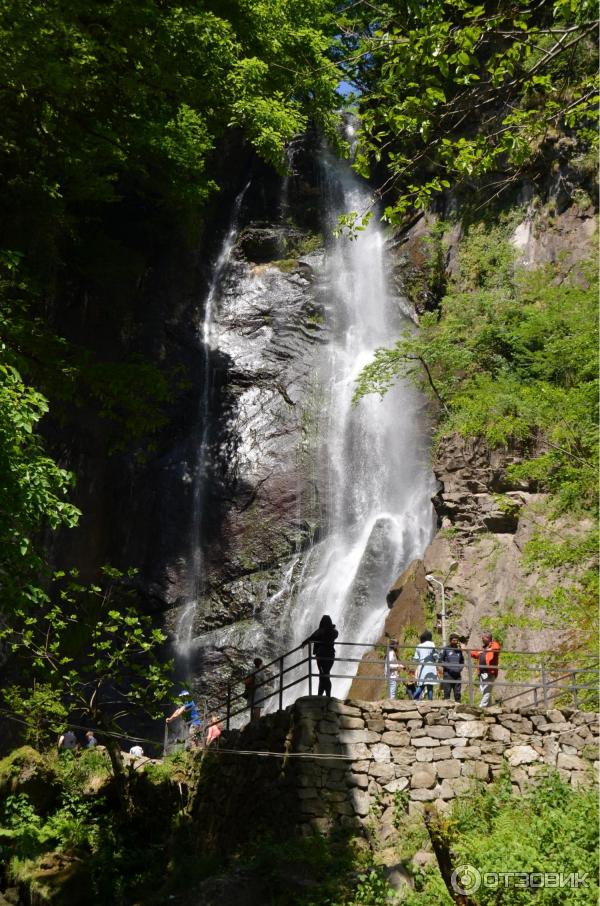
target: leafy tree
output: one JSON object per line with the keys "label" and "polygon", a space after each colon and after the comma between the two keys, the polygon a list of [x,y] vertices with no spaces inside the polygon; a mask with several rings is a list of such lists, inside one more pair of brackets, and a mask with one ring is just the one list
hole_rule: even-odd
{"label": "leafy tree", "polygon": [[[35,734],[43,716],[49,729],[59,733],[65,713],[102,733],[125,807],[129,804],[128,778],[123,766],[119,738],[127,735],[126,722],[143,717],[157,718],[170,689],[171,664],[160,656],[166,635],[136,610],[124,583],[125,578],[116,570],[104,567],[104,585],[81,586],[73,573],[67,577],[57,572],[47,605],[37,614],[22,613],[15,626],[4,634],[19,666],[20,681],[3,690],[3,699],[13,713],[18,714]],[[49,709],[42,717],[35,709],[41,705]]]}
{"label": "leafy tree", "polygon": [[0,579],[3,590],[2,607],[5,615],[28,606],[37,607],[47,598],[39,582],[44,560],[39,545],[39,534],[44,527],[75,526],[80,512],[65,498],[72,482],[72,476],[56,464],[46,453],[39,437],[35,432],[37,424],[49,407],[42,395],[24,383],[18,371],[10,365],[0,365],[0,492],[2,503],[0,510]]}
{"label": "leafy tree", "polygon": [[360,130],[356,169],[364,175],[376,174],[381,184],[377,194],[386,198],[385,218],[398,222],[415,208],[426,209],[437,194],[450,187],[478,187],[482,206],[524,175],[547,169],[548,151],[563,133],[575,137],[584,152],[596,146],[595,111],[597,103],[596,54],[593,37],[597,27],[597,7],[588,0],[544,0],[533,5],[525,0],[498,0],[477,6],[465,0],[404,0],[400,2],[348,3],[341,27],[341,66],[359,91]]}

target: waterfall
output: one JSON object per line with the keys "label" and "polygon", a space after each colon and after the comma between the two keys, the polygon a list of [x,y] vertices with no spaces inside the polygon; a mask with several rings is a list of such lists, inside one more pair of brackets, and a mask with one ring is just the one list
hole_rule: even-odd
{"label": "waterfall", "polygon": [[175,650],[181,675],[188,673],[193,640],[194,624],[202,581],[202,550],[200,537],[202,526],[204,495],[209,464],[207,454],[210,437],[212,384],[211,377],[211,335],[215,301],[222,280],[232,255],[238,231],[239,216],[244,197],[250,185],[249,180],[236,197],[233,207],[229,227],[214,265],[204,305],[203,319],[199,332],[203,358],[202,381],[199,398],[198,430],[195,445],[196,456],[193,471],[193,500],[190,533],[188,597],[177,623],[175,633]]}
{"label": "waterfall", "polygon": [[[357,377],[379,346],[389,345],[410,323],[406,305],[390,291],[384,234],[376,216],[355,240],[343,237],[330,243],[325,263],[324,298],[332,339],[322,364],[321,382],[324,390],[320,428],[319,474],[324,513],[323,538],[313,549],[290,611],[288,637],[292,645],[298,645],[317,627],[322,614],[330,614],[339,631],[339,641],[373,643],[381,633],[388,610],[384,594],[408,562],[423,554],[433,532],[431,496],[435,491],[428,453],[427,425],[423,413],[423,401],[408,380],[401,381],[381,399],[371,394],[355,405],[351,402]],[[325,153],[323,163],[325,190],[323,194],[329,235],[340,213],[352,211],[365,212],[371,204],[371,191],[346,164]],[[349,677],[333,681],[333,694],[342,698],[347,692],[357,664],[336,665],[332,671]],[[365,649],[337,649],[338,657],[360,658]],[[287,693],[290,702],[307,690],[298,685]]]}

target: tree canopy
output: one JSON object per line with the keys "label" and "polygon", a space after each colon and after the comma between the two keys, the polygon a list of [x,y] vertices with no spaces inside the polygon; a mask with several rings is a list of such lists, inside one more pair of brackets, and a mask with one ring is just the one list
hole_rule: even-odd
{"label": "tree canopy", "polygon": [[426,209],[437,194],[451,187],[477,187],[482,206],[524,176],[547,166],[549,148],[559,135],[574,136],[591,151],[596,147],[597,67],[594,35],[598,26],[596,5],[586,0],[542,0],[534,5],[524,0],[499,0],[477,5],[466,0],[404,0],[400,2],[348,3],[341,25],[341,64],[359,92],[360,129],[356,167],[361,174],[374,176],[379,185],[376,195],[386,200],[385,218],[397,222],[416,209]]}

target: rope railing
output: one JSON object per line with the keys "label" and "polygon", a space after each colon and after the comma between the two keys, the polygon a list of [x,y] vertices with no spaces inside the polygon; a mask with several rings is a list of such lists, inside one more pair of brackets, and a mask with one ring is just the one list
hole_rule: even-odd
{"label": "rope railing", "polygon": [[[561,695],[566,696],[576,708],[593,702],[597,708],[598,684],[598,657],[583,667],[578,664],[553,663],[553,653],[502,649],[499,654],[499,664],[491,669],[498,672],[493,681],[495,700],[499,703],[519,700],[532,695],[536,706],[542,703],[546,709]],[[230,730],[233,721],[243,713],[267,706],[279,711],[284,709],[285,692],[303,684],[305,690],[299,694],[313,695],[319,675],[318,662],[309,645],[296,647],[260,667],[260,671],[266,678],[248,690],[235,693],[233,683],[227,685],[226,696],[210,710]],[[398,645],[396,649],[398,661],[405,666],[397,680],[398,689],[415,684],[440,688],[443,684],[447,692],[460,686],[466,693],[469,704],[474,704],[479,685],[479,666],[470,654],[471,648],[465,651],[459,679],[443,676],[445,667],[457,670],[456,663],[439,659],[432,662],[436,676],[430,669],[430,678],[421,684],[418,673],[421,664],[414,659],[415,645]],[[342,679],[360,684],[385,684],[390,678],[385,669],[388,647],[379,645],[336,641],[336,649],[358,649],[364,652],[372,651],[378,657],[340,656],[339,650],[334,662],[335,671],[328,674],[332,680]],[[341,665],[349,665],[351,672],[339,672]],[[554,676],[556,670],[562,671],[559,677]],[[358,674],[355,665],[362,665]],[[414,697],[407,691],[405,698]]]}

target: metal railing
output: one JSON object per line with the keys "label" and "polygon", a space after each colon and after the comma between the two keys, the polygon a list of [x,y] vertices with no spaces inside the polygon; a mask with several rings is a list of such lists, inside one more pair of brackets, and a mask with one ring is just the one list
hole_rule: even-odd
{"label": "metal railing", "polygon": [[[559,661],[555,652],[528,652],[502,649],[499,654],[499,665],[491,669],[498,672],[493,680],[494,698],[498,704],[511,701],[515,705],[531,704],[548,708],[559,698],[575,707],[598,707],[598,658],[590,658],[588,664],[565,663],[566,656]],[[236,692],[235,687],[244,683],[228,683],[225,697],[210,709],[228,729],[236,718],[255,709],[283,710],[285,695],[290,689],[303,686],[298,696],[315,694],[319,678],[318,661],[309,644],[291,649],[259,669],[265,678],[248,690]],[[423,665],[414,659],[415,644],[395,648],[398,660],[403,667],[397,680],[398,691],[405,687],[406,695],[397,697],[414,698],[410,686],[434,686],[433,693],[445,686],[446,694],[459,685],[470,704],[476,704],[476,695],[480,690],[479,665],[470,654],[471,649],[465,650],[460,679],[444,678],[444,668],[458,669],[455,663],[442,660],[439,648],[436,660],[426,665],[435,669],[435,678],[430,668],[430,679],[420,680]],[[367,687],[366,699],[386,698],[388,677],[386,669],[388,646],[335,641],[337,651],[330,680],[343,680]],[[350,649],[373,651],[378,657],[351,656]],[[349,652],[349,656],[340,656],[339,648]],[[338,672],[347,664],[352,672]],[[361,699],[358,691],[354,697]]]}

